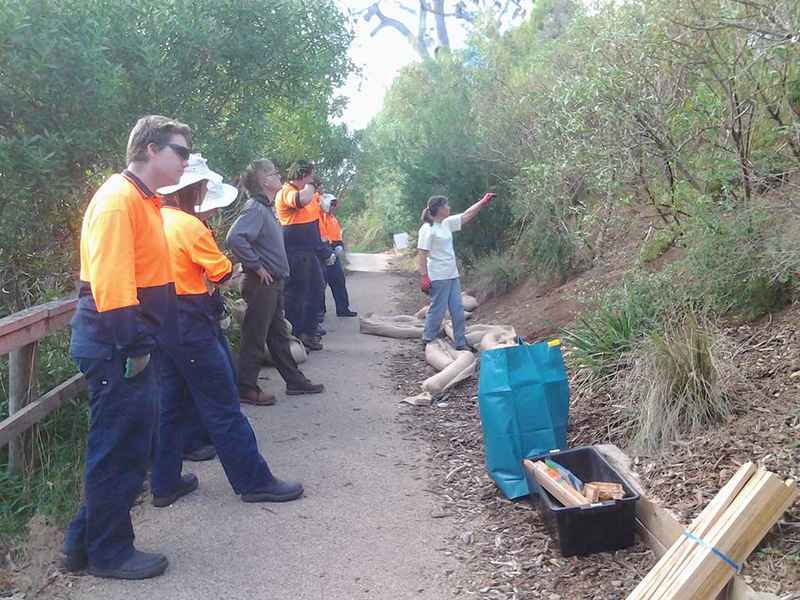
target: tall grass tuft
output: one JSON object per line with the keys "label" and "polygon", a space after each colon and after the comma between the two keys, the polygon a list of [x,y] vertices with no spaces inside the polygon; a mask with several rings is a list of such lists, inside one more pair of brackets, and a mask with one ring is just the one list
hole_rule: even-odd
{"label": "tall grass tuft", "polygon": [[630,368],[620,372],[617,383],[621,395],[630,408],[632,419],[630,435],[634,448],[648,451],[658,451],[672,442],[720,423],[732,414],[731,404],[736,377],[736,371],[726,352],[723,338],[711,324],[688,312],[682,316],[666,319],[661,332],[648,334],[628,355]]}

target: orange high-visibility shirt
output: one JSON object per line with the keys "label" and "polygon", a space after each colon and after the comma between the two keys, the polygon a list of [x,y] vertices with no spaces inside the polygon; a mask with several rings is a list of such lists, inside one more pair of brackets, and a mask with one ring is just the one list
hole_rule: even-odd
{"label": "orange high-visibility shirt", "polygon": [[322,237],[331,243],[342,241],[342,228],[337,218],[333,214],[322,211],[320,214],[320,229]]}
{"label": "orange high-visibility shirt", "polygon": [[220,283],[232,273],[232,262],[220,251],[211,231],[195,216],[175,207],[163,207],[161,211],[169,250],[169,256],[175,276],[176,291],[179,296],[203,294],[208,294],[206,279],[214,283]]}
{"label": "orange high-visibility shirt", "polygon": [[81,264],[80,279],[89,284],[97,312],[101,313],[121,308],[139,305],[138,292],[144,288],[171,287],[173,279],[160,210],[160,199],[154,195],[149,196],[134,183],[123,175],[114,175],[96,191],[85,213],[82,225],[80,247]]}
{"label": "orange high-visibility shirt", "polygon": [[307,205],[303,206],[300,201],[298,189],[290,183],[286,183],[278,192],[275,198],[274,202],[278,219],[283,226],[298,225],[318,221],[320,211],[318,199],[316,203],[313,199]]}

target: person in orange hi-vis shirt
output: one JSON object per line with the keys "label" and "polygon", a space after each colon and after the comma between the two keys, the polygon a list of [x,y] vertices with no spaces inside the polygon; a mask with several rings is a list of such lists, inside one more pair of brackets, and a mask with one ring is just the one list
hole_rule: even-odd
{"label": "person in orange hi-vis shirt", "polygon": [[[341,261],[344,255],[344,246],[342,228],[334,213],[338,205],[338,198],[332,194],[324,194],[320,201],[320,225],[321,235],[328,243],[333,251],[336,259],[332,265],[326,265],[325,274],[327,284],[331,289],[336,308],[337,317],[355,317],[358,313],[350,309],[349,297],[346,286],[345,276]],[[325,313],[325,298],[323,289],[322,308]]]}
{"label": "person in orange hi-vis shirt", "polygon": [[91,414],[85,463],[85,501],[67,529],[64,546],[63,567],[71,572],[87,568],[90,574],[104,578],[143,579],[163,574],[169,563],[164,555],[135,550],[130,510],[141,489],[146,475],[158,419],[159,387],[150,356],[159,350],[155,336],[174,331],[177,309],[174,283],[156,188],[178,182],[190,155],[191,133],[190,127],[166,117],[153,115],[141,118],[131,131],[127,148],[127,169],[110,177],[95,193],[84,214],[80,244],[80,278],[78,306],[73,320],[70,352],[87,381]]}
{"label": "person in orange hi-vis shirt", "polygon": [[322,242],[319,230],[319,207],[312,201],[316,190],[313,184],[314,164],[301,160],[293,163],[287,171],[287,181],[276,195],[274,202],[277,216],[283,228],[285,246],[290,268],[290,276],[285,289],[285,305],[286,317],[292,325],[293,332],[309,350],[323,350],[318,331],[319,296],[324,288],[324,279],[318,257],[324,256],[325,263],[332,263],[335,257],[327,245]]}
{"label": "person in orange hi-vis shirt", "polygon": [[208,168],[200,154],[193,154],[179,184],[158,189],[166,198],[162,212],[170,259],[176,279],[179,337],[162,339],[157,364],[162,386],[159,441],[151,476],[151,488],[154,506],[165,507],[196,488],[199,480],[192,474],[181,475],[183,443],[182,437],[187,421],[194,413],[198,413],[210,436],[234,492],[247,502],[285,501],[294,499],[303,494],[302,484],[275,479],[259,451],[252,427],[241,411],[233,366],[219,323],[218,307],[207,285],[220,286],[232,276],[232,263],[219,249],[210,230],[195,214],[207,194],[227,196],[222,204],[234,202],[238,193],[236,188],[222,183],[222,177]]}

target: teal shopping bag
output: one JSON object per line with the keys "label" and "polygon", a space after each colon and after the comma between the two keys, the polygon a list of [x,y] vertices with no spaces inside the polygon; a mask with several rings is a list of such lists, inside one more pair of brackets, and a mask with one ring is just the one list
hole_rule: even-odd
{"label": "teal shopping bag", "polygon": [[480,357],[479,406],[483,432],[486,466],[490,475],[507,498],[512,499],[528,495],[529,491],[523,471],[522,460],[551,450],[565,448],[568,423],[569,395],[567,376],[558,340],[527,345],[521,339],[518,346],[496,349],[482,352]]}

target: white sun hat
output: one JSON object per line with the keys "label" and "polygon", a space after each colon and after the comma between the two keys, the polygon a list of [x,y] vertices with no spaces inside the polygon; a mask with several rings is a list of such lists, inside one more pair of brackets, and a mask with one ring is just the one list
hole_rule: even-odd
{"label": "white sun hat", "polygon": [[218,183],[210,181],[208,186],[206,195],[200,205],[195,207],[195,213],[204,213],[215,209],[227,207],[237,199],[239,192],[237,188],[231,185],[223,183]]}
{"label": "white sun hat", "polygon": [[209,169],[206,161],[200,153],[190,155],[187,164],[179,181],[176,185],[162,187],[157,189],[157,193],[163,195],[170,195],[181,189],[197,182],[205,180],[209,181],[209,188],[212,183],[217,184],[222,184],[223,177],[219,174]]}
{"label": "white sun hat", "polygon": [[338,198],[335,195],[327,193],[322,195],[320,201],[320,205],[323,211],[327,213],[330,213],[332,202]]}

